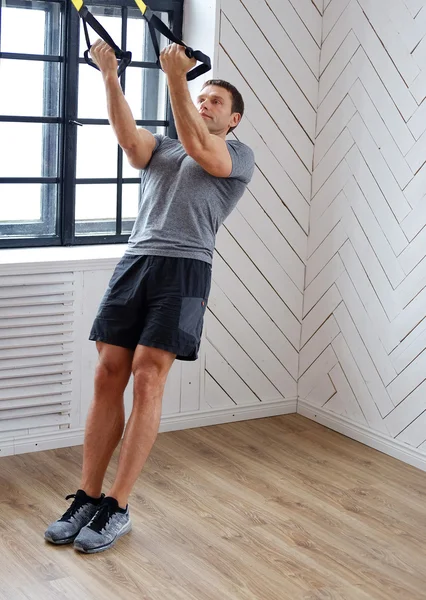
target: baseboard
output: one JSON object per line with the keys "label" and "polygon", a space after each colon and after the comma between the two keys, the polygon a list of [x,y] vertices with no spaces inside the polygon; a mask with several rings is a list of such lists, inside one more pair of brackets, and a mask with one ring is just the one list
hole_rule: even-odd
{"label": "baseboard", "polygon": [[374,431],[345,417],[331,413],[315,406],[312,406],[304,401],[299,399],[297,406],[297,413],[321,424],[348,437],[353,439],[422,470],[426,472],[426,454],[415,449],[379,432]]}
{"label": "baseboard", "polygon": [[29,436],[16,437],[11,439],[0,440],[0,457],[5,456],[61,448],[82,445],[84,438],[84,428],[80,428],[71,430],[66,429],[51,433],[37,434]]}
{"label": "baseboard", "polygon": [[[160,432],[180,430],[226,423],[288,414],[296,412],[297,398],[268,402],[264,402],[254,405],[240,407],[236,406],[232,409],[215,409],[205,412],[182,413],[163,416],[160,425]],[[82,445],[84,440],[84,428],[69,430],[62,430],[57,432],[28,436],[6,440],[0,440],[0,457],[5,456],[75,446]]]}
{"label": "baseboard", "polygon": [[182,413],[174,415],[167,415],[162,418],[160,428],[160,432],[207,426],[246,420],[296,413],[297,403],[297,398],[268,402],[263,402],[255,405],[243,406],[236,406],[230,409],[213,409],[207,412],[202,412]]}

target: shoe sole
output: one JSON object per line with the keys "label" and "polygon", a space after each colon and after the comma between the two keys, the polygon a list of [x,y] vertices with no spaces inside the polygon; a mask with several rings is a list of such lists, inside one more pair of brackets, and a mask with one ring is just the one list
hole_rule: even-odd
{"label": "shoe sole", "polygon": [[56,540],[50,537],[49,535],[45,534],[44,537],[46,541],[55,545],[64,545],[73,543],[78,534],[78,533],[68,538],[64,538],[62,539]]}
{"label": "shoe sole", "polygon": [[98,547],[92,548],[85,548],[75,543],[74,544],[74,548],[76,551],[88,554],[94,553],[98,553],[106,550],[114,546],[117,540],[124,535],[130,532],[132,528],[132,524],[130,520],[129,522],[124,525],[122,529],[118,532],[116,536],[112,541],[107,544]]}

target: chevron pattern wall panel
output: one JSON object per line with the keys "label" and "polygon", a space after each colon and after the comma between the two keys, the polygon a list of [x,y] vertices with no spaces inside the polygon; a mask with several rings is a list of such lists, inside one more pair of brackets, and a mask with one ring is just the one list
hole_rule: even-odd
{"label": "chevron pattern wall panel", "polygon": [[326,0],[323,19],[318,106],[315,137],[314,163],[299,375],[299,394],[301,405],[315,407],[334,414],[426,454],[426,99],[426,2],[418,0]]}
{"label": "chevron pattern wall panel", "polygon": [[315,132],[322,16],[317,6],[309,0],[226,0],[221,3],[217,76],[233,83],[242,93],[246,107],[245,115],[234,136],[255,150],[256,169],[246,194],[219,232],[213,270],[213,282],[206,321],[205,360],[205,402],[212,407],[226,407],[297,399],[298,356],[301,330],[314,139]]}

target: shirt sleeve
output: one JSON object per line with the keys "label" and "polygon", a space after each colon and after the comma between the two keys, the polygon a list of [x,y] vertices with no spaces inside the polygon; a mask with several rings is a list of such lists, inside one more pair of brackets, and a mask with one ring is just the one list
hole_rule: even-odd
{"label": "shirt sleeve", "polygon": [[230,140],[226,142],[232,161],[232,170],[229,178],[234,178],[239,179],[246,183],[249,183],[253,174],[255,164],[254,153],[248,146],[236,140]]}
{"label": "shirt sleeve", "polygon": [[154,148],[153,153],[157,150],[160,145],[165,138],[165,137],[167,137],[162,134],[156,134],[158,133],[154,134],[153,133],[155,140],[155,144]]}

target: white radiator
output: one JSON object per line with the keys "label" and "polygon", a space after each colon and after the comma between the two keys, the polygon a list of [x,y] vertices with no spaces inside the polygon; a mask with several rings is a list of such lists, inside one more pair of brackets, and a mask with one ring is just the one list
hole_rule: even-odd
{"label": "white radiator", "polygon": [[74,306],[74,273],[44,273],[36,274],[8,275],[1,277],[0,284],[0,440],[31,434],[52,432],[69,427],[72,385]]}

